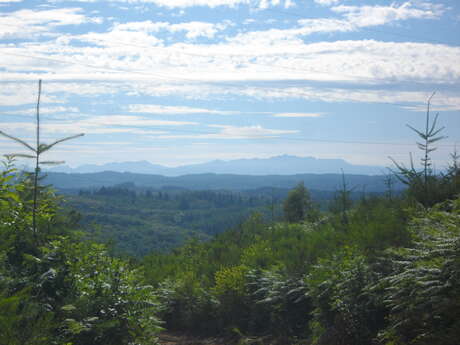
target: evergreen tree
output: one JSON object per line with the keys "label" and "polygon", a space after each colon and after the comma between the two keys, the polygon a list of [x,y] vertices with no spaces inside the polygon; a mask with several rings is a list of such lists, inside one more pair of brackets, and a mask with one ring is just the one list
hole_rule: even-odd
{"label": "evergreen tree", "polygon": [[306,219],[313,222],[317,217],[317,211],[316,211],[310,196],[310,193],[301,181],[294,189],[290,191],[287,198],[284,203],[283,207],[284,211],[284,215],[287,222],[294,223],[299,222]]}
{"label": "evergreen tree", "polygon": [[410,157],[410,168],[407,168],[404,164],[398,163],[390,157],[396,168],[395,174],[400,181],[408,186],[408,195],[426,207],[430,207],[446,198],[443,192],[445,190],[444,185],[445,179],[435,173],[430,154],[437,149],[432,145],[445,137],[440,134],[445,127],[437,128],[438,113],[431,122],[430,118],[430,112],[431,100],[434,95],[434,92],[427,101],[426,122],[424,130],[419,130],[409,125],[406,125],[417,134],[422,141],[416,143],[423,154],[421,161],[422,170],[416,169],[411,154]]}

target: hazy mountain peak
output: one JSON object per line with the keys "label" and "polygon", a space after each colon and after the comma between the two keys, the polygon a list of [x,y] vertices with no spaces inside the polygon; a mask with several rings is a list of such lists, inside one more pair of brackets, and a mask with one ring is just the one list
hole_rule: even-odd
{"label": "hazy mountain peak", "polygon": [[346,174],[368,174],[366,175],[381,174],[382,167],[353,165],[340,158],[336,159],[327,159],[312,157],[311,156],[303,157],[285,154],[266,158],[248,158],[224,161],[218,159],[203,163],[193,164],[176,167],[168,167],[151,163],[145,160],[138,161],[114,162],[101,165],[89,164],[78,167],[73,169],[67,166],[62,166],[51,169],[51,171],[61,172],[90,173],[106,171],[126,172],[172,176],[207,173],[226,174],[253,175],[289,175],[311,173],[323,174],[326,173],[340,173],[342,169]]}

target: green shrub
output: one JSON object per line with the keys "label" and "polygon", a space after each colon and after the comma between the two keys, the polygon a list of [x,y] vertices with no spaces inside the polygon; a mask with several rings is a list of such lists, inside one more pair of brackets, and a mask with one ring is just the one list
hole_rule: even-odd
{"label": "green shrub", "polygon": [[[142,283],[143,274],[121,259],[110,257],[102,245],[79,242],[78,236],[63,236],[75,222],[57,208],[59,200],[50,188],[39,187],[40,202],[37,208],[31,207],[30,178],[19,174],[9,167],[0,176],[0,234],[2,238],[0,245],[0,305],[3,313],[0,319],[0,339],[8,344],[59,345],[70,341],[73,345],[86,344],[123,345],[128,343],[139,344],[154,344],[161,322],[156,317],[159,307],[152,287]],[[31,217],[35,209],[35,223]]]}
{"label": "green shrub", "polygon": [[407,248],[389,251],[388,263],[393,267],[393,272],[383,280],[382,284],[385,289],[385,302],[391,310],[388,327],[381,333],[381,339],[389,343],[400,344],[426,345],[430,344],[449,345],[457,344],[460,337],[460,207],[460,198],[452,202],[438,205],[427,214],[423,213],[413,220],[411,227],[414,244],[413,248]]}
{"label": "green shrub", "polygon": [[380,302],[368,289],[378,278],[371,269],[365,257],[355,249],[346,247],[343,250],[329,258],[321,259],[306,277],[307,295],[311,298],[314,308],[310,325],[313,344],[321,344],[334,345],[347,344],[366,345],[372,342],[382,324],[385,313],[384,309]]}
{"label": "green shrub", "polygon": [[219,329],[220,324],[217,319],[217,311],[219,306],[219,302],[212,293],[202,287],[202,284],[191,271],[179,279],[174,280],[168,279],[159,284],[156,292],[159,300],[162,306],[161,317],[165,322],[165,329],[176,331],[186,329],[188,332],[197,334],[215,334]]}

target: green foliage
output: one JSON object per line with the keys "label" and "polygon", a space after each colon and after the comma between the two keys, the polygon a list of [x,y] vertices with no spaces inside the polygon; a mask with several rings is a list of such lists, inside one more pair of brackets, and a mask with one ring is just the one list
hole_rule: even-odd
{"label": "green foliage", "polygon": [[391,311],[389,318],[389,324],[380,337],[390,343],[422,345],[430,344],[451,345],[457,344],[460,334],[460,199],[456,199],[453,203],[439,205],[427,214],[415,218],[412,224],[414,247],[389,251],[389,263],[393,266],[393,271],[389,276],[385,277],[382,283],[385,288],[385,303]]}
{"label": "green foliage", "polygon": [[0,295],[0,344],[11,345],[42,345],[55,344],[55,338],[52,331],[56,325],[54,318],[54,314],[43,306],[35,301],[27,289],[11,294],[4,293]]}
{"label": "green foliage", "polygon": [[305,220],[312,221],[316,220],[318,216],[318,212],[312,202],[310,195],[308,191],[305,187],[303,182],[301,182],[293,189],[289,192],[288,196],[285,201],[283,206],[285,219],[291,223],[296,223]]}
{"label": "green foliage", "polygon": [[340,227],[346,232],[349,221],[348,213],[351,208],[353,204],[353,200],[351,198],[352,193],[352,189],[349,189],[346,182],[345,175],[342,170],[342,185],[340,190],[337,190],[332,201],[329,205],[329,209],[333,214],[340,215]]}
{"label": "green foliage", "polygon": [[215,277],[215,285],[214,290],[217,296],[231,295],[238,296],[243,296],[246,294],[245,285],[245,278],[248,268],[243,265],[238,265],[240,266],[227,267],[220,270],[216,272]]}
{"label": "green foliage", "polygon": [[0,307],[2,311],[0,318],[0,344],[60,345],[65,343],[80,344],[154,344],[161,322],[155,317],[159,309],[152,287],[142,283],[143,274],[123,260],[108,256],[104,246],[83,242],[71,231],[75,225],[75,217],[62,212],[58,207],[59,200],[51,189],[42,187],[38,188],[41,203],[35,210],[36,220],[41,232],[34,232],[31,220],[33,212],[33,179],[28,175],[20,175],[12,168],[11,161],[6,163],[7,168],[0,175],[0,234],[2,238],[0,245]]}
{"label": "green foliage", "polygon": [[263,269],[269,268],[277,263],[275,254],[270,243],[266,240],[261,240],[243,249],[241,257],[241,262],[244,266],[251,267],[255,267]]}
{"label": "green foliage", "polygon": [[246,276],[248,272],[248,267],[241,265],[236,266],[226,267],[219,270],[215,273],[215,284],[212,290],[214,294],[219,302],[218,316],[223,328],[227,330],[235,329],[246,330],[248,324],[250,309],[250,301],[247,287]]}
{"label": "green foliage", "polygon": [[193,242],[168,254],[148,256],[144,261],[146,278],[159,286],[162,302],[168,309],[165,327],[208,335],[236,330],[238,334],[274,335],[283,338],[283,344],[295,343],[296,339],[303,339],[309,344],[327,345],[358,344],[410,344],[423,345],[431,343],[450,345],[458,342],[459,278],[460,267],[458,248],[460,199],[440,204],[427,213],[419,213],[406,198],[392,194],[384,198],[364,197],[347,211],[347,224],[343,223],[341,214],[324,214],[314,223],[266,223],[256,214],[234,230],[223,233],[207,243]]}
{"label": "green foliage", "polygon": [[215,296],[208,290],[202,287],[202,283],[193,272],[186,272],[180,279],[172,280],[168,279],[163,281],[157,288],[157,296],[162,305],[161,316],[169,330],[178,331],[188,330],[188,332],[202,334],[213,334],[219,331],[219,326],[217,317],[217,311],[219,306],[219,302]]}
{"label": "green foliage", "polygon": [[[398,247],[408,245],[410,241],[409,233],[406,228],[406,224],[408,220],[408,207],[405,201],[400,199],[394,198],[390,199],[373,197],[375,198],[366,198],[357,203],[352,211],[349,212],[347,228],[347,232],[344,236],[344,240],[347,244],[358,248],[368,256],[378,255],[383,250],[391,246]],[[341,216],[340,219],[336,220],[337,228],[341,228]]]}
{"label": "green foliage", "polygon": [[308,331],[307,326],[311,309],[310,299],[306,297],[306,286],[303,280],[289,276],[283,269],[274,267],[270,270],[251,270],[247,277],[249,287],[252,291],[251,295],[254,302],[251,318],[252,326],[253,331],[259,332],[262,331],[266,332],[268,331],[277,336],[289,336],[296,335],[306,336]]}
{"label": "green foliage", "polygon": [[79,191],[79,195],[66,195],[66,205],[77,210],[82,214],[81,223],[89,237],[93,240],[104,242],[113,242],[117,253],[128,254],[133,256],[142,257],[153,251],[161,251],[166,252],[185,243],[191,238],[206,240],[217,234],[236,226],[254,211],[270,212],[264,208],[271,201],[266,195],[251,195],[247,193],[216,191],[194,191],[167,189],[161,191],[126,185],[112,187],[103,187],[94,191],[86,190]]}
{"label": "green foliage", "polygon": [[[160,329],[160,321],[156,318],[155,314],[159,307],[151,286],[143,285],[140,273],[122,260],[108,256],[104,246],[97,244],[83,244],[67,244],[65,251],[69,274],[69,279],[72,283],[71,297],[61,309],[65,315],[64,326],[69,340],[76,345],[81,344],[107,344],[120,345],[134,342],[138,344],[150,344]],[[60,246],[59,242],[54,244]]]}
{"label": "green foliage", "polygon": [[[237,228],[219,235],[213,240],[205,243],[191,242],[169,254],[147,256],[144,260],[146,279],[159,287],[163,301],[169,311],[163,316],[166,328],[179,329],[206,334],[237,329],[244,334],[250,333],[261,334],[267,333],[284,337],[315,337],[322,341],[351,327],[349,315],[353,315],[354,329],[351,335],[347,333],[346,339],[353,341],[361,337],[363,344],[377,335],[378,326],[383,324],[385,308],[379,298],[373,298],[367,287],[381,275],[379,270],[374,272],[368,261],[374,260],[383,250],[391,246],[402,246],[409,243],[409,237],[405,227],[407,216],[404,202],[393,196],[391,203],[388,199],[365,198],[349,211],[348,232],[343,231],[340,215],[323,215],[316,223],[265,223],[260,215],[255,214]],[[318,277],[318,287],[304,276]],[[344,243],[354,250],[343,251]],[[330,285],[326,292],[324,282],[328,281]],[[338,253],[334,258],[330,253]],[[324,316],[331,314],[330,320]],[[334,324],[340,320],[341,326]],[[321,292],[324,297],[318,297]]]}
{"label": "green foliage", "polygon": [[367,291],[367,286],[373,283],[376,279],[365,257],[359,253],[356,249],[345,247],[342,251],[329,258],[321,259],[318,264],[314,266],[306,277],[307,295],[311,298],[314,308],[310,325],[312,334],[312,344],[352,344],[361,345],[370,344],[376,335],[385,314],[373,295]]}

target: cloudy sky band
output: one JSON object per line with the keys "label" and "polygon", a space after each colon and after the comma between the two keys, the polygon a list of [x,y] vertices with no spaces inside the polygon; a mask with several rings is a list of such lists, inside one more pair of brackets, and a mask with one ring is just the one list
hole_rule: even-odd
{"label": "cloudy sky band", "polygon": [[[385,1],[329,0],[304,1],[254,0],[114,0],[109,2],[83,1],[76,2],[32,1],[0,1],[0,44],[1,54],[0,127],[16,133],[33,130],[24,125],[31,117],[36,95],[36,80],[44,79],[43,114],[50,137],[75,128],[89,133],[81,142],[125,142],[136,136],[155,146],[160,141],[176,141],[178,146],[203,141],[222,141],[221,148],[230,157],[234,157],[226,143],[245,140],[274,139],[295,142],[297,138],[311,138],[333,142],[348,142],[352,131],[357,133],[356,145],[375,142],[409,142],[410,134],[399,129],[388,134],[388,119],[402,129],[408,121],[413,125],[424,112],[426,100],[433,90],[438,90],[432,111],[440,111],[449,133],[449,144],[460,141],[458,113],[460,109],[460,42],[456,34],[460,20],[447,22],[447,18],[460,18],[458,5],[450,0],[436,2],[399,0],[389,4]],[[337,152],[358,161],[364,159],[376,162],[370,148],[368,154]],[[256,144],[248,145],[246,154],[265,155]],[[186,149],[198,163],[207,153]],[[286,153],[298,152],[291,144],[285,144]],[[75,155],[73,165],[84,161],[83,157]],[[385,166],[388,157],[381,155],[378,160]],[[217,152],[207,147],[209,159]],[[175,164],[162,155],[165,164]],[[345,123],[350,127],[348,133],[342,130]],[[430,36],[422,29],[429,25]],[[109,156],[103,159],[112,160],[117,156]]]}

